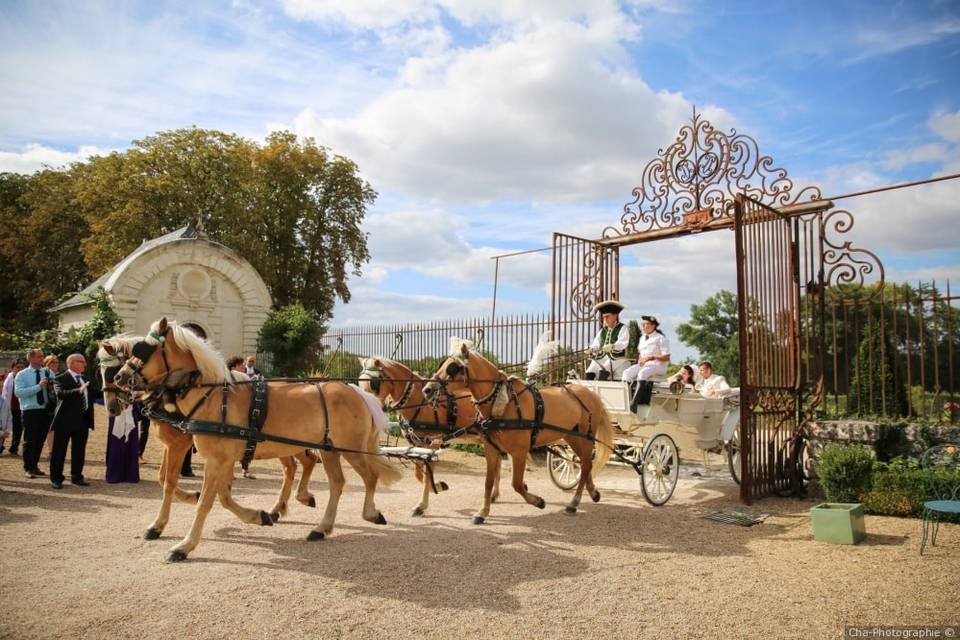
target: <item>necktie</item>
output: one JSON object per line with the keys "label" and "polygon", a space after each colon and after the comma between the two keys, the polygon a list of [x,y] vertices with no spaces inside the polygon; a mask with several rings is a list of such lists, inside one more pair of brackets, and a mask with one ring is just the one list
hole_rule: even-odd
{"label": "necktie", "polygon": [[[82,405],[85,412],[88,407],[88,402],[85,389],[82,393]],[[80,375],[75,375],[75,379],[78,385],[82,385],[83,381],[83,377]]]}
{"label": "necktie", "polygon": [[[40,408],[45,407],[46,403],[43,390],[41,387],[37,394],[37,401]],[[41,374],[39,369],[35,369],[36,379],[36,384],[40,385],[39,384],[41,380]]]}

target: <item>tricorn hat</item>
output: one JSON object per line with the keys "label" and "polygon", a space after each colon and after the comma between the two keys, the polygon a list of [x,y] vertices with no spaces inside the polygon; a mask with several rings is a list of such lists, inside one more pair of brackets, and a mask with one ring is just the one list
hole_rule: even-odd
{"label": "tricorn hat", "polygon": [[614,313],[619,314],[626,306],[615,300],[606,300],[601,302],[600,302],[594,306],[594,310],[602,314],[609,313]]}
{"label": "tricorn hat", "polygon": [[641,320],[647,321],[654,325],[655,327],[659,327],[659,323],[658,319],[654,316],[650,315],[642,315]]}

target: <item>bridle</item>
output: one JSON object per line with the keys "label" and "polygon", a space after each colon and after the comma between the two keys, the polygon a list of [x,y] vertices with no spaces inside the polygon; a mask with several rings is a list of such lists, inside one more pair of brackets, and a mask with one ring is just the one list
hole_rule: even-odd
{"label": "bridle", "polygon": [[[169,384],[169,380],[177,370],[172,370],[169,364],[165,347],[166,337],[170,330],[169,325],[160,333],[151,331],[144,338],[133,345],[131,352],[125,363],[120,367],[113,380],[119,388],[128,391],[143,391],[147,393],[147,397],[154,392],[161,396],[168,392],[172,393],[177,397],[181,397],[191,388],[195,386],[200,377],[200,372],[196,370],[189,371],[180,383],[175,385]],[[144,366],[159,348],[163,364],[163,371],[153,380],[147,379],[143,372]],[[125,387],[118,384],[125,374],[129,379],[129,383]]]}
{"label": "bridle", "polygon": [[[462,381],[465,386],[469,387],[470,383],[469,366],[467,360],[467,356],[459,355],[454,355],[455,362],[451,362],[443,369],[448,378],[442,379],[436,376],[432,379],[443,386],[457,376],[462,374]],[[478,407],[482,406],[495,400],[507,379],[501,375],[494,383],[492,389],[487,394],[480,398],[475,398],[472,403]]]}
{"label": "bridle", "polygon": [[[381,383],[384,381],[392,383],[396,382],[395,378],[388,377],[382,367],[366,367],[362,368],[361,377],[366,374],[368,380],[371,388],[375,394],[379,394]],[[415,379],[409,377],[402,391],[399,399],[392,402],[388,402],[384,400],[383,408],[389,411],[396,411],[406,408],[406,404],[409,400],[413,392]]]}

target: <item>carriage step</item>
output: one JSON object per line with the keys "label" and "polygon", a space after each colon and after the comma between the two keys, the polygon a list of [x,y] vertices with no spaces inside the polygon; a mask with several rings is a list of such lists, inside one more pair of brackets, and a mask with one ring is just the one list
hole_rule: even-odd
{"label": "carriage step", "polygon": [[396,446],[392,447],[381,447],[379,451],[382,456],[400,458],[411,460],[417,460],[427,462],[433,462],[439,460],[440,454],[438,449],[433,449],[425,447],[405,446]]}

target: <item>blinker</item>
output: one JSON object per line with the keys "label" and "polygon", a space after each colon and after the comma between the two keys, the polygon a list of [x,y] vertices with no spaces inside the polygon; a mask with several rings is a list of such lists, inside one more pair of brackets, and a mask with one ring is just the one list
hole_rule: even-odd
{"label": "blinker", "polygon": [[135,344],[132,349],[132,355],[144,363],[147,361],[156,349],[158,345],[152,345],[144,341],[142,341]]}
{"label": "blinker", "polygon": [[454,362],[454,363],[449,364],[446,370],[448,377],[453,377],[459,374],[463,367],[459,364]]}

